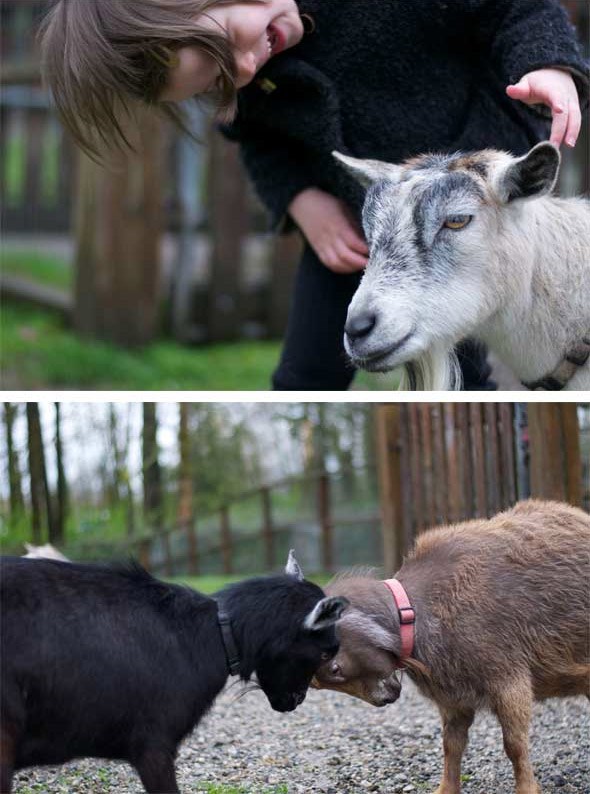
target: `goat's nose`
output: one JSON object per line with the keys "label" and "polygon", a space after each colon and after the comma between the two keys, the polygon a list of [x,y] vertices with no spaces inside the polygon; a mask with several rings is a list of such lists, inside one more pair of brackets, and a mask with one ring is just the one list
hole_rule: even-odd
{"label": "goat's nose", "polygon": [[371,311],[365,311],[352,315],[354,316],[348,318],[344,328],[345,332],[350,339],[358,339],[366,336],[374,329],[377,319],[377,317],[375,313]]}

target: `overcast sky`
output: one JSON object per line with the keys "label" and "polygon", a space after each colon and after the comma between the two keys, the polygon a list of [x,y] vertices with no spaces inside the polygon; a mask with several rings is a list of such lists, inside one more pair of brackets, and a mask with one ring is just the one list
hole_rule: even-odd
{"label": "overcast sky", "polygon": [[[61,402],[62,438],[67,479],[71,483],[91,483],[107,448],[108,403]],[[257,444],[261,452],[266,478],[274,480],[300,471],[299,447],[290,436],[287,423],[273,416],[281,407],[276,404],[265,406],[258,403],[227,403],[227,407],[236,422],[246,416],[250,428],[255,432]],[[174,467],[178,461],[177,437],[179,414],[178,403],[158,403],[158,440],[161,464]],[[140,489],[142,403],[116,403],[115,408],[123,426],[129,421],[131,426],[128,464],[136,491]],[[40,403],[41,422],[46,451],[46,459],[50,484],[55,485],[56,473],[53,445],[55,426],[55,403]],[[22,471],[26,470],[27,441],[26,420],[23,409],[17,421],[14,434]],[[4,499],[8,497],[5,426],[0,422],[0,497]],[[27,477],[23,486],[28,490]]]}

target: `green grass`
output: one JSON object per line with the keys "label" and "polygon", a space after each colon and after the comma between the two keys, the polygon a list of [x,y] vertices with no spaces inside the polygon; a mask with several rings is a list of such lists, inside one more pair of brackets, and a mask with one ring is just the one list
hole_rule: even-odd
{"label": "green grass", "polygon": [[[5,389],[20,390],[62,389],[93,390],[176,390],[265,391],[270,388],[270,378],[280,355],[280,341],[247,341],[196,347],[183,346],[169,340],[157,341],[139,350],[129,351],[110,344],[78,337],[55,313],[6,302],[0,314],[0,386]],[[358,378],[355,388],[391,390],[395,385],[378,381],[363,373]]]}
{"label": "green grass", "polygon": [[0,254],[0,272],[29,279],[53,287],[67,291],[71,290],[73,282],[73,269],[68,263],[58,257],[48,256],[35,251],[9,251],[2,250]]}
{"label": "green grass", "polygon": [[1,388],[20,389],[172,390],[269,390],[270,377],[278,359],[280,347],[279,342],[242,342],[188,348],[168,340],[158,341],[140,350],[130,351],[105,343],[79,338],[53,313],[5,302],[0,317],[0,329],[2,372]]}
{"label": "green grass", "polygon": [[24,190],[25,158],[25,148],[23,140],[15,136],[11,136],[7,141],[3,166],[3,175],[6,188],[6,200],[8,205],[16,205],[21,201]]}
{"label": "green grass", "polygon": [[[56,313],[18,303],[5,302],[0,313],[0,387],[15,390],[55,389],[102,390],[176,390],[265,391],[269,389],[271,376],[279,358],[281,345],[279,341],[247,341],[196,347],[183,346],[171,340],[161,339],[139,350],[130,351],[113,345],[77,336]],[[57,257],[47,256],[37,252],[1,251],[0,268],[4,273],[19,276],[70,292],[73,284],[73,271],[70,265]],[[378,376],[360,372],[355,379],[354,390],[392,390],[397,388],[398,375]]]}

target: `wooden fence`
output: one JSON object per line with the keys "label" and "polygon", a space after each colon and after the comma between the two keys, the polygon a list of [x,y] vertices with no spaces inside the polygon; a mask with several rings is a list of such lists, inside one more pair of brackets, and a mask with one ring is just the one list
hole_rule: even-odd
{"label": "wooden fence", "polygon": [[[37,292],[13,277],[5,277],[1,286],[5,294],[49,305],[65,313],[79,331],[125,345],[142,344],[154,338],[160,330],[162,297],[167,298],[169,325],[175,337],[186,342],[223,341],[243,337],[277,337],[284,331],[295,267],[300,251],[299,236],[273,243],[262,235],[265,224],[263,210],[248,187],[234,146],[211,134],[198,112],[193,120],[204,139],[213,145],[197,150],[168,128],[162,128],[162,165],[157,180],[153,179],[154,153],[150,151],[143,160],[129,166],[129,172],[106,180],[88,166],[55,120],[48,98],[41,88],[33,33],[48,4],[35,0],[4,0],[0,6],[3,53],[0,110],[0,184],[1,222],[3,230],[34,234],[71,230],[75,213],[77,283],[73,296]],[[586,124],[575,152],[564,151],[561,187],[565,194],[589,189],[588,131]],[[578,27],[581,41],[588,39],[588,5],[574,0],[562,0]],[[173,233],[172,265],[161,289],[161,231]],[[95,205],[87,196],[114,197],[116,204],[96,218]],[[135,192],[147,173],[146,190],[138,203],[137,196],[121,191],[121,185],[134,186]],[[155,224],[152,210],[143,218],[136,208],[161,206],[161,216]],[[143,221],[143,229],[130,244],[127,228],[139,228]],[[110,240],[107,264],[101,243]]]}
{"label": "wooden fence", "polygon": [[374,565],[394,573],[418,532],[439,524],[492,515],[529,496],[561,500],[590,509],[590,406],[560,403],[407,403],[376,405],[376,465],[330,473],[320,472],[283,480],[234,497],[209,514],[199,516],[195,522],[163,532],[148,532],[117,547],[100,544],[68,550],[74,558],[135,555],[148,569],[166,575],[185,573],[247,573],[276,570],[285,561],[288,548],[295,547],[306,571],[330,571],[353,565]]}
{"label": "wooden fence", "polygon": [[[56,120],[47,94],[42,90],[34,34],[48,4],[34,0],[4,0],[0,6],[3,42],[0,108],[0,185],[1,223],[4,231],[32,235],[31,248],[35,248],[34,236],[46,233],[70,233],[74,236],[76,284],[72,295],[57,295],[38,289],[12,275],[2,277],[3,294],[61,310],[79,332],[129,346],[148,342],[160,332],[163,301],[167,307],[166,321],[176,339],[189,342],[214,341],[281,336],[288,316],[292,280],[301,245],[297,235],[274,241],[267,232],[265,213],[247,183],[235,146],[222,139],[199,110],[191,113],[191,124],[205,144],[199,147],[159,120],[147,118],[142,128],[150,128],[139,157],[116,161],[111,169],[98,169],[80,153]],[[164,249],[168,264],[163,268]]]}
{"label": "wooden fence", "polygon": [[278,570],[284,565],[289,548],[295,548],[303,569],[309,572],[328,571],[355,564],[379,565],[381,560],[381,540],[378,495],[374,465],[332,473],[321,472],[290,478],[240,494],[222,504],[214,511],[195,520],[162,532],[148,532],[118,544],[97,543],[73,545],[65,550],[75,559],[135,556],[149,571],[166,576],[182,574],[247,573]]}
{"label": "wooden fence", "polygon": [[577,406],[573,403],[530,404],[516,403],[412,403],[380,406],[377,411],[378,465],[380,478],[385,570],[394,572],[416,535],[427,527],[477,517],[490,516],[522,499],[531,496],[563,500],[580,506],[583,501],[582,472]]}

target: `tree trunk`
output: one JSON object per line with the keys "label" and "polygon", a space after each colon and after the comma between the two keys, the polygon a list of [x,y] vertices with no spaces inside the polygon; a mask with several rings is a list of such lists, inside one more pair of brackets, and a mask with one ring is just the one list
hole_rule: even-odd
{"label": "tree trunk", "polygon": [[50,522],[50,534],[49,539],[51,543],[57,546],[62,545],[65,538],[65,524],[67,516],[68,496],[68,492],[65,472],[63,462],[63,449],[61,433],[61,406],[57,401],[55,404],[55,417],[56,421],[55,434],[55,444],[57,475],[57,488],[55,504],[55,516],[53,524]]}
{"label": "tree trunk", "polygon": [[32,540],[35,545],[42,545],[44,531],[50,524],[51,512],[46,472],[44,451],[38,403],[27,403],[26,408],[28,436],[29,469],[32,516]]}
{"label": "tree trunk", "polygon": [[144,513],[148,527],[159,533],[163,526],[161,472],[158,458],[157,435],[157,426],[156,403],[143,402],[143,480],[144,502]]}
{"label": "tree trunk", "polygon": [[190,405],[186,403],[179,403],[179,424],[178,439],[180,456],[178,490],[177,522],[179,527],[186,528],[191,527],[194,519],[192,482],[192,465],[190,451],[189,420]]}
{"label": "tree trunk", "polygon": [[128,450],[130,449],[131,417],[132,404],[128,404],[127,419],[125,441],[125,456],[123,472],[123,481],[125,494],[126,510],[126,525],[128,537],[134,537],[136,528],[134,495],[131,483],[131,478],[129,469]]}
{"label": "tree trunk", "polygon": [[18,407],[6,401],[4,404],[4,413],[5,429],[7,449],[7,464],[9,488],[9,494],[10,514],[11,520],[15,520],[18,516],[24,512],[24,501],[22,487],[22,483],[17,451],[14,445],[14,422]]}

